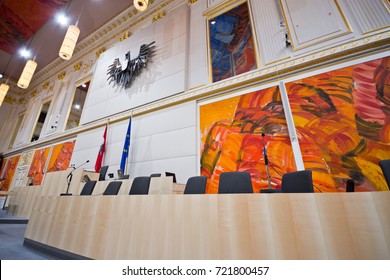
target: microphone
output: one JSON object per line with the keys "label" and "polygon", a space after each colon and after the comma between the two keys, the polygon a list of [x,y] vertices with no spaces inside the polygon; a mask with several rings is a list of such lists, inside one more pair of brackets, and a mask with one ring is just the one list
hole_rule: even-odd
{"label": "microphone", "polygon": [[272,188],[271,185],[270,175],[269,170],[269,166],[268,166],[269,164],[267,152],[266,147],[264,143],[264,139],[265,135],[266,134],[262,133],[262,139],[263,151],[265,164],[267,177],[268,183],[268,188],[270,189]]}
{"label": "microphone", "polygon": [[66,193],[63,193],[59,195],[62,196],[66,196],[73,195],[69,193],[69,190],[73,175],[72,173],[79,168],[84,165],[88,163],[89,161],[90,160],[86,160],[85,162],[81,164],[77,167],[74,166],[74,164],[70,166],[74,169],[67,175],[69,176],[65,177],[68,179],[69,177],[69,180],[67,180],[67,184],[67,188]]}

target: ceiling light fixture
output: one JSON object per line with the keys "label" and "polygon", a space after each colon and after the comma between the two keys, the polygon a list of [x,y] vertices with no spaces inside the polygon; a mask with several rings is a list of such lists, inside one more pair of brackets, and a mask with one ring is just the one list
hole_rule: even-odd
{"label": "ceiling light fixture", "polygon": [[[9,79],[9,76],[4,84],[3,82],[0,86],[0,106],[1,106],[6,95],[9,89],[9,85],[7,84]],[[4,77],[9,64],[12,59],[12,55],[9,59],[4,72],[4,76],[3,74],[1,74],[2,78]],[[11,67],[11,71],[12,73],[12,69]]]}
{"label": "ceiling light fixture", "polygon": [[148,5],[149,0],[134,0],[133,3],[134,7],[138,10],[142,12],[146,10]]}
{"label": "ceiling light fixture", "polygon": [[60,57],[65,60],[70,60],[73,54],[78,38],[80,33],[80,29],[77,26],[86,1],[83,1],[82,7],[81,7],[79,15],[75,25],[69,25],[68,29],[60,49],[59,54]]}
{"label": "ceiling light fixture", "polygon": [[9,85],[8,84],[4,84],[4,83],[0,85],[0,106],[1,106],[6,95],[9,89]]}
{"label": "ceiling light fixture", "polygon": [[18,81],[17,86],[23,89],[26,89],[29,85],[31,81],[33,75],[37,66],[37,63],[33,60],[28,60],[26,64]]}

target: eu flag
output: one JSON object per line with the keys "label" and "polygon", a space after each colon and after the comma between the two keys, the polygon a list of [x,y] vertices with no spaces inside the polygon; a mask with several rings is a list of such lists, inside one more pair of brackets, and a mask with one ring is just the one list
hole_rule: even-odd
{"label": "eu flag", "polygon": [[125,171],[126,163],[129,153],[130,142],[131,128],[132,117],[130,117],[128,126],[125,140],[123,150],[120,166],[120,168],[124,173]]}

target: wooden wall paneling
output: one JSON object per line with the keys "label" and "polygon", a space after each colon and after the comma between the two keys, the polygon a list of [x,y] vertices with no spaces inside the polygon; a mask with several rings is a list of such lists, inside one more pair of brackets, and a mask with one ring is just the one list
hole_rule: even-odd
{"label": "wooden wall paneling", "polygon": [[[351,230],[351,234],[350,238],[353,243],[354,255],[356,259],[385,259],[389,254],[388,246],[383,246],[389,238],[389,236],[385,236],[381,224],[375,202],[370,194],[368,197],[360,192],[358,192],[342,196],[344,207],[348,218],[347,221]],[[385,194],[388,192],[380,192]]]}
{"label": "wooden wall paneling", "polygon": [[371,195],[375,204],[376,211],[378,215],[379,222],[381,223],[381,229],[387,245],[387,250],[389,256],[390,254],[390,237],[389,239],[390,233],[390,203],[388,203],[388,201],[390,196],[390,192],[372,192]]}
{"label": "wooden wall paneling", "polygon": [[237,259],[248,258],[251,254],[252,249],[250,227],[250,219],[248,215],[248,208],[246,195],[235,195],[226,194],[222,195],[218,195],[218,221],[219,235],[220,259]]}

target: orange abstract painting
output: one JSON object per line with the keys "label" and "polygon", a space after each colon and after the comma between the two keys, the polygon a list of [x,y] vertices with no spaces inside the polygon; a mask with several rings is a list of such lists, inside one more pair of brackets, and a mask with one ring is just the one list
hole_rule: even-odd
{"label": "orange abstract painting", "polygon": [[52,172],[65,170],[69,167],[71,158],[72,156],[75,143],[75,140],[63,143],[54,146],[53,149],[49,164],[47,170],[47,172]]}
{"label": "orange abstract painting", "polygon": [[[383,58],[286,83],[289,101],[305,168],[313,172],[313,181],[316,192],[332,192],[345,191],[346,181],[352,179],[355,183],[355,191],[374,191],[389,190],[381,170],[378,164],[379,160],[390,158],[390,58]],[[278,87],[272,87],[236,97],[200,106],[201,157],[200,162],[201,174],[209,177],[207,188],[207,193],[217,193],[220,173],[230,171],[243,171],[250,172],[255,192],[268,187],[263,151],[263,144],[268,152],[271,182],[273,188],[280,189],[282,174],[296,170],[293,151],[290,141],[285,117]]]}
{"label": "orange abstract painting", "polygon": [[280,188],[282,174],[296,169],[295,165],[280,94],[278,86],[257,91],[240,96],[200,106],[201,154],[201,175],[208,176],[207,193],[217,193],[220,173],[230,171],[241,171],[250,172],[255,192],[268,187],[268,183],[264,158],[263,144],[268,152],[272,188]]}
{"label": "orange abstract painting", "polygon": [[19,162],[20,156],[19,154],[18,156],[17,156],[10,158],[7,159],[7,164],[5,167],[3,175],[4,174],[3,180],[4,179],[1,183],[1,190],[3,191],[7,191],[10,189],[13,178],[14,175]]}
{"label": "orange abstract painting", "polygon": [[390,89],[389,85],[390,77],[390,58],[383,58],[309,77],[286,84],[287,91],[303,157],[305,168],[313,171],[314,185],[323,190],[338,190],[345,191],[345,183],[347,179],[353,179],[355,183],[355,191],[388,190],[383,174],[378,164],[380,159],[390,159]]}
{"label": "orange abstract painting", "polygon": [[42,182],[44,174],[44,170],[47,159],[50,151],[50,147],[49,147],[38,150],[36,150],[28,173],[28,177],[32,178],[32,181],[33,185],[40,185]]}

